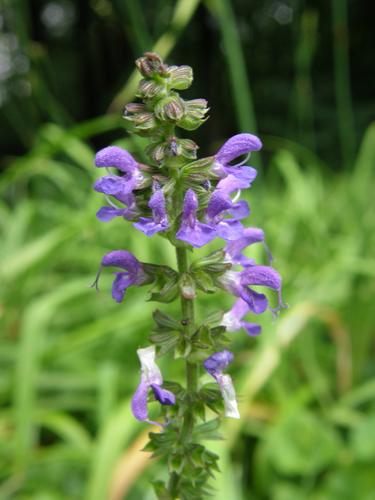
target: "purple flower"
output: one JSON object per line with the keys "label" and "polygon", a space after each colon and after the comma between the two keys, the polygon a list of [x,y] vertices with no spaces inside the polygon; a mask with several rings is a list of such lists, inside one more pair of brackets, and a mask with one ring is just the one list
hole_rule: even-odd
{"label": "purple flower", "polygon": [[255,266],[246,267],[243,271],[238,272],[234,271],[228,271],[218,279],[224,287],[232,294],[243,299],[249,306],[250,310],[256,314],[262,314],[268,307],[268,300],[265,295],[254,291],[250,286],[264,286],[278,291],[278,306],[275,310],[270,308],[271,312],[275,312],[284,306],[281,297],[281,280],[280,276],[272,267],[255,265]]}
{"label": "purple flower", "polygon": [[232,332],[237,331],[243,328],[246,330],[249,336],[255,336],[261,333],[261,328],[259,324],[242,321],[242,318],[251,310],[249,304],[242,299],[240,297],[235,303],[231,310],[224,314],[221,324],[223,326],[225,326],[227,331]]}
{"label": "purple flower", "polygon": [[240,418],[234,389],[231,377],[226,374],[222,374],[222,371],[233,361],[233,354],[227,350],[223,350],[223,351],[215,353],[205,360],[203,364],[207,372],[215,379],[218,384],[224,401],[225,415],[226,417],[235,418]]}
{"label": "purple flower", "polygon": [[245,228],[242,234],[238,239],[228,242],[225,248],[225,260],[235,265],[242,265],[243,267],[252,266],[254,265],[254,260],[248,258],[241,253],[245,248],[255,243],[264,241],[264,233],[262,229],[256,228]]}
{"label": "purple flower", "polygon": [[[243,234],[244,228],[242,224],[238,220],[248,216],[250,212],[248,205],[245,201],[240,201],[234,204],[229,195],[217,189],[212,194],[207,206],[206,215],[206,221],[215,231],[217,236],[228,241],[237,240]],[[225,218],[227,214],[232,216],[232,218]]]}
{"label": "purple flower", "polygon": [[141,231],[148,236],[151,236],[156,233],[167,230],[169,228],[169,224],[166,210],[164,194],[162,189],[157,189],[151,197],[148,204],[152,211],[152,218],[141,217],[138,222],[133,224],[137,229]]}
{"label": "purple flower", "polygon": [[119,304],[123,299],[127,288],[132,285],[139,286],[147,282],[149,278],[144,271],[141,263],[137,260],[135,256],[129,252],[124,250],[115,250],[106,254],[102,259],[100,268],[94,284],[97,287],[102,267],[119,267],[125,271],[115,272],[115,278],[112,287],[112,296]]}
{"label": "purple flower", "polygon": [[155,346],[151,346],[146,348],[136,350],[141,364],[141,378],[140,383],[132,399],[131,405],[133,414],[137,420],[146,421],[152,424],[161,425],[160,423],[151,421],[148,418],[148,413],[147,402],[149,390],[151,388],[155,398],[157,400],[164,405],[175,405],[175,395],[171,392],[162,388],[163,380],[160,370],[155,362]]}
{"label": "purple flower", "polygon": [[110,146],[101,150],[96,154],[95,161],[95,165],[100,168],[105,167],[105,168],[114,167],[121,171],[122,176],[112,175],[104,176],[97,180],[94,185],[94,189],[99,192],[112,196],[123,203],[127,204],[127,195],[135,189],[143,187],[145,181],[145,177],[138,167],[138,164],[131,154],[121,148],[114,146]]}
{"label": "purple flower", "polygon": [[[255,169],[247,166],[243,166],[247,159],[234,164],[231,162],[240,156],[251,152],[260,150],[262,146],[260,139],[251,134],[238,134],[226,141],[215,156],[215,162],[211,170],[216,175],[221,178],[224,178],[232,174],[241,184],[232,190],[239,189],[243,189],[249,187],[252,182],[255,178],[257,173]],[[230,187],[225,183],[221,183],[221,189],[227,189]]]}
{"label": "purple flower", "polygon": [[200,247],[206,244],[216,237],[216,231],[208,225],[201,222],[197,219],[198,200],[196,194],[192,189],[188,189],[185,195],[180,227],[176,234],[176,238],[186,242],[195,247]]}

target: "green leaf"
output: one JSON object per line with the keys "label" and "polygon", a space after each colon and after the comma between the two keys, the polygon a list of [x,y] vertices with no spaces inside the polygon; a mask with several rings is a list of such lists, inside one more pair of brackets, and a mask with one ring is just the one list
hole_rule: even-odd
{"label": "green leaf", "polygon": [[159,480],[153,480],[155,481],[151,481],[151,483],[154,489],[154,491],[158,499],[159,500],[172,500],[173,498],[168,491],[164,482]]}
{"label": "green leaf", "polygon": [[173,318],[167,314],[157,309],[153,312],[153,318],[155,322],[158,326],[159,327],[165,331],[166,330],[178,330],[182,327],[181,326],[178,321],[177,321]]}
{"label": "green leaf", "polygon": [[221,421],[218,417],[212,420],[199,425],[195,427],[193,435],[194,439],[201,440],[220,440],[224,438],[220,435],[217,431],[220,426]]}

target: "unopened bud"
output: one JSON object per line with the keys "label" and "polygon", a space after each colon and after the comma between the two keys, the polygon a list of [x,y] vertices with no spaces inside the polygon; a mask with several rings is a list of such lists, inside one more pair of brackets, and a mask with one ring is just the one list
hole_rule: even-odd
{"label": "unopened bud", "polygon": [[155,107],[154,111],[157,118],[163,121],[176,121],[182,118],[184,114],[185,110],[184,101],[176,94],[174,95],[168,96],[160,100]]}
{"label": "unopened bud", "polygon": [[138,113],[142,112],[146,110],[146,106],[144,104],[140,103],[129,103],[124,107],[123,117],[125,117]]}
{"label": "unopened bud", "polygon": [[158,54],[151,52],[146,52],[144,55],[136,60],[135,63],[142,76],[149,78],[155,75],[168,76],[168,66],[164,64],[161,58]]}
{"label": "unopened bud", "polygon": [[157,143],[153,143],[147,146],[146,148],[146,152],[149,157],[155,162],[159,164],[163,161],[168,154],[169,144],[166,142],[161,142]]}
{"label": "unopened bud", "polygon": [[195,100],[185,101],[185,113],[181,119],[177,123],[178,126],[186,130],[194,130],[203,124],[206,120],[205,115],[208,110],[207,105],[207,101],[204,99],[193,99]]}
{"label": "unopened bud", "polygon": [[191,85],[193,80],[193,72],[191,67],[183,65],[184,66],[173,66],[169,67],[169,73],[170,75],[169,80],[169,84],[170,88],[180,90],[188,89]]}
{"label": "unopened bud", "polygon": [[194,159],[197,157],[197,152],[198,146],[194,141],[187,139],[179,139],[175,142],[177,142],[178,154],[185,157],[185,158]]}
{"label": "unopened bud", "polygon": [[164,94],[165,92],[165,86],[152,80],[150,80],[142,79],[139,84],[138,87],[136,94],[137,97],[146,98],[152,98],[158,95]]}
{"label": "unopened bud", "polygon": [[133,123],[138,130],[144,131],[154,129],[156,128],[157,124],[156,120],[153,114],[154,113],[147,112],[143,112],[145,113],[139,113],[131,117],[125,118],[127,119]]}

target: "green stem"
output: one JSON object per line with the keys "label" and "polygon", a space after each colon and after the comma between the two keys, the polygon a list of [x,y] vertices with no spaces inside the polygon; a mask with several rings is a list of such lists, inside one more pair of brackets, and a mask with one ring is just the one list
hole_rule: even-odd
{"label": "green stem", "polygon": [[[186,361],[186,390],[188,403],[185,410],[180,435],[180,441],[182,445],[187,444],[192,441],[195,419],[193,409],[193,405],[189,404],[193,399],[193,395],[197,392],[198,386],[199,368],[197,364]],[[194,304],[193,300],[187,300],[181,295],[181,300],[182,322],[184,326],[186,336],[190,338],[194,324]],[[187,249],[178,246],[176,249],[177,264],[180,275],[187,272],[188,268],[188,264]],[[172,472],[169,479],[168,488],[169,493],[176,499],[175,494],[177,494],[179,483],[183,475],[183,468],[179,474]]]}
{"label": "green stem", "polygon": [[[193,395],[197,392],[198,386],[198,382],[199,368],[197,364],[186,361],[186,383],[187,399],[192,400]],[[187,300],[181,294],[181,302],[182,318],[187,336],[190,336],[194,327],[194,304],[193,300]],[[191,441],[194,424],[194,414],[192,410],[192,406],[189,406],[190,410],[187,410],[184,415],[184,419],[180,435],[182,443]],[[188,268],[187,250],[184,248],[176,248],[176,252],[178,268],[180,274],[187,272]]]}

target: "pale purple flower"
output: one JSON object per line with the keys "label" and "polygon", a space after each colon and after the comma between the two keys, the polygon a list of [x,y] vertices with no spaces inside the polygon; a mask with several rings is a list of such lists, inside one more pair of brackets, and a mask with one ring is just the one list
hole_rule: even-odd
{"label": "pale purple flower", "polygon": [[174,405],[176,400],[175,396],[172,392],[162,388],[163,380],[160,370],[155,362],[155,346],[151,346],[143,349],[138,349],[137,352],[141,365],[141,378],[140,383],[132,399],[131,405],[133,414],[137,420],[144,421],[152,424],[161,425],[160,423],[151,421],[148,418],[148,411],[147,402],[149,390],[150,388],[154,395],[155,399],[164,405]]}
{"label": "pale purple flower", "polygon": [[250,310],[256,314],[262,314],[269,306],[267,297],[263,294],[257,292],[250,287],[253,286],[262,286],[276,290],[278,293],[278,307],[275,309],[269,308],[274,312],[284,306],[281,297],[281,277],[272,267],[255,265],[247,267],[242,271],[237,272],[231,270],[226,272],[219,278],[219,282],[232,294],[243,299],[249,306]]}
{"label": "pale purple flower", "polygon": [[176,234],[176,238],[186,242],[195,247],[200,247],[206,244],[215,238],[216,234],[215,230],[207,224],[200,222],[197,218],[198,200],[196,194],[192,189],[188,189],[185,195],[180,227]]}
{"label": "pale purple flower", "polygon": [[101,150],[96,154],[95,161],[95,165],[100,168],[106,168],[113,167],[119,170],[122,174],[121,176],[115,175],[109,175],[99,178],[94,185],[94,189],[99,192],[112,196],[123,203],[127,204],[127,195],[136,189],[143,187],[146,179],[144,175],[138,167],[137,161],[125,150],[116,146],[110,146]]}
{"label": "pale purple flower", "polygon": [[[215,156],[215,161],[211,169],[214,174],[221,178],[224,178],[232,174],[241,184],[231,190],[248,188],[256,177],[257,173],[255,169],[244,165],[247,159],[234,164],[231,162],[240,156],[251,152],[260,150],[262,146],[260,139],[253,135],[244,133],[236,135],[226,141]],[[225,183],[221,184],[222,189],[227,189],[230,187]]]}
{"label": "pale purple flower", "polygon": [[253,244],[259,242],[264,242],[264,234],[263,230],[253,227],[245,228],[241,235],[238,239],[228,242],[224,248],[225,252],[225,260],[235,265],[241,265],[245,267],[254,265],[254,260],[249,258],[245,256],[241,253],[244,249]]}
{"label": "pale purple flower", "polygon": [[[212,194],[207,206],[206,215],[206,223],[215,230],[216,236],[224,239],[228,241],[237,240],[243,234],[244,226],[238,221],[249,215],[250,211],[246,202],[242,200],[236,203],[233,202],[228,194],[216,189]],[[227,216],[231,216],[231,218],[227,218]]]}
{"label": "pale purple flower", "polygon": [[162,189],[157,189],[151,197],[148,204],[152,211],[152,217],[141,217],[137,223],[133,223],[134,227],[141,231],[148,236],[151,236],[156,233],[167,230],[169,226],[168,218],[166,208],[164,194]]}
{"label": "pale purple flower", "polygon": [[234,332],[244,328],[249,336],[255,336],[261,333],[261,326],[257,324],[244,321],[242,319],[251,309],[248,303],[243,300],[244,299],[239,298],[228,312],[224,314],[221,325],[225,327],[228,332]]}
{"label": "pale purple flower", "polygon": [[94,284],[97,287],[102,268],[103,267],[117,267],[124,270],[120,272],[115,272],[115,278],[112,287],[112,296],[118,303],[122,302],[127,289],[132,285],[139,286],[147,282],[149,278],[144,271],[142,265],[131,252],[123,250],[116,250],[108,253],[102,258],[101,265]]}
{"label": "pale purple flower", "polygon": [[233,354],[227,350],[223,350],[223,351],[215,353],[206,359],[203,364],[207,372],[215,379],[219,386],[223,398],[226,417],[234,418],[238,419],[240,416],[237,403],[236,396],[231,377],[228,375],[221,372],[233,361]]}

